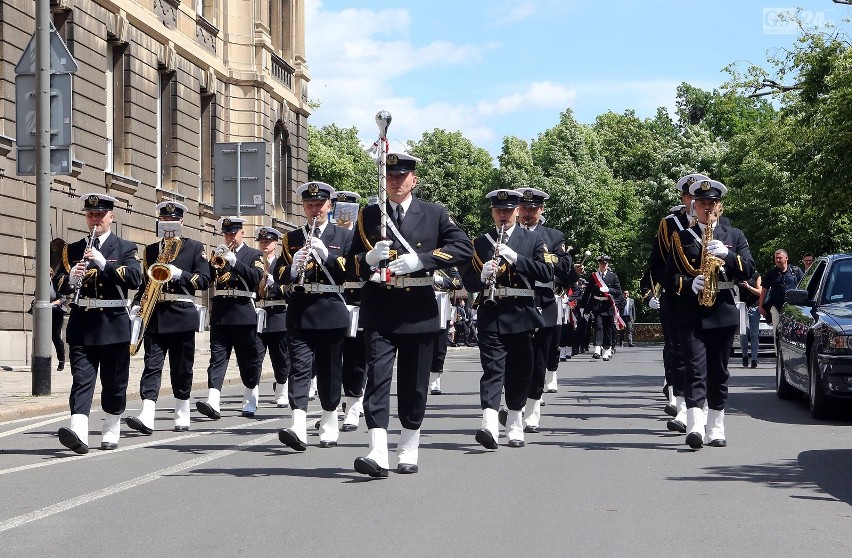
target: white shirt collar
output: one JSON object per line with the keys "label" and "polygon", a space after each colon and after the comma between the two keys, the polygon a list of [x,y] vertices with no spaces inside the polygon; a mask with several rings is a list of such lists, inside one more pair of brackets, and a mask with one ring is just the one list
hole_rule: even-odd
{"label": "white shirt collar", "polygon": [[103,246],[105,242],[109,237],[111,233],[110,229],[108,231],[97,237],[97,238],[99,242],[99,246]]}
{"label": "white shirt collar", "polygon": [[397,205],[401,205],[403,209],[403,212],[406,216],[413,199],[413,196],[409,196],[408,198],[399,204],[390,200],[388,200],[390,204],[393,211],[395,212]]}

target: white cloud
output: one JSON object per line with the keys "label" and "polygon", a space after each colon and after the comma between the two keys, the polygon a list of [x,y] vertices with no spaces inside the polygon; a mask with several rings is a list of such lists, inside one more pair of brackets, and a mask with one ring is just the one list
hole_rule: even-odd
{"label": "white cloud", "polygon": [[575,101],[577,94],[575,88],[545,81],[531,84],[526,91],[502,97],[494,102],[483,101],[479,103],[478,112],[483,116],[503,115],[523,110],[552,109],[563,109],[571,105]]}
{"label": "white cloud", "polygon": [[536,4],[533,0],[526,0],[521,2],[515,1],[504,2],[497,6],[491,8],[491,23],[496,26],[508,25],[522,21],[531,17],[538,12],[538,8]]}

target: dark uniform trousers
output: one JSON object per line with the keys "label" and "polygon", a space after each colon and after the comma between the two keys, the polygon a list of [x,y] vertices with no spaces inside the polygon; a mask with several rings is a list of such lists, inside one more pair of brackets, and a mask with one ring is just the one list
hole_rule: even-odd
{"label": "dark uniform trousers", "polygon": [[[169,358],[171,386],[176,400],[189,400],[191,391],[195,351],[195,333],[198,328],[199,314],[193,302],[161,301],[155,305],[143,342],[145,352],[143,372],[140,381],[140,394],[143,400],[157,401],[161,386],[162,375],[166,354]],[[204,247],[200,242],[181,237],[179,251],[169,263],[183,270],[180,277],[161,286],[163,293],[193,296],[197,290],[208,290],[210,282],[210,267],[203,253]],[[144,252],[143,270],[147,270],[150,265],[157,261],[162,249],[162,241],[147,246]],[[150,281],[147,274],[143,274],[143,283],[134,300],[134,305],[139,303]]]}
{"label": "dark uniform trousers", "polygon": [[280,332],[264,332],[259,335],[262,344],[264,348],[261,363],[267,351],[268,351],[274,374],[275,382],[282,385],[287,383],[291,369],[286,330]]}
{"label": "dark uniform trousers", "polygon": [[[211,303],[210,348],[210,359],[208,367],[208,387],[221,390],[232,351],[236,354],[238,368],[243,385],[250,390],[259,384],[264,353],[264,347],[257,331],[257,317],[253,301],[245,296],[233,296],[217,295],[215,291]],[[243,244],[237,249],[235,266],[227,265],[221,269],[211,268],[215,289],[233,289],[255,292],[264,274],[261,251],[251,248]]]}
{"label": "dark uniform trousers", "polygon": [[[66,330],[66,339],[69,345],[69,358],[73,380],[69,398],[71,413],[88,415],[91,409],[96,379],[100,375],[102,389],[101,402],[104,412],[118,416],[125,411],[130,357],[129,353],[130,323],[127,307],[88,308],[82,307],[72,308]],[[127,296],[127,289],[137,289],[141,282],[142,269],[136,258],[137,249],[136,244],[119,238],[111,233],[98,249],[107,262],[102,272],[91,262],[80,290],[81,300],[121,300]],[[64,247],[62,263],[53,277],[54,290],[60,294],[69,294],[73,291],[68,280],[71,269],[82,257],[87,243],[84,239]]]}
{"label": "dark uniform trousers", "polygon": [[550,352],[547,354],[546,363],[546,367],[547,371],[555,372],[558,368],[559,362],[559,352],[560,342],[562,338],[562,330],[568,327],[561,324],[556,325],[558,326],[554,326],[553,338],[551,342]]}
{"label": "dark uniform trousers", "polygon": [[345,396],[358,398],[363,396],[366,382],[366,361],[367,355],[366,338],[363,330],[358,330],[355,337],[345,337],[343,344],[343,376],[342,380],[343,386],[343,392]]}
{"label": "dark uniform trousers", "polygon": [[[728,361],[739,319],[732,290],[720,289],[716,295],[713,305],[709,307],[699,306],[696,294],[692,292],[693,278],[700,273],[702,234],[698,225],[673,235],[673,254],[666,266],[665,288],[675,299],[676,326],[685,367],[683,393],[687,408],[704,407],[705,400],[710,410],[723,410],[727,399]],[[748,279],[754,273],[754,264],[744,234],[739,230],[721,222],[713,231],[713,237],[726,245],[730,249],[724,260],[724,274],[720,273],[719,281],[739,281]]]}
{"label": "dark uniform trousers", "polygon": [[[483,371],[480,382],[481,409],[499,409],[501,390],[505,390],[506,404],[509,410],[518,411],[523,409],[531,390],[536,389],[540,399],[544,384],[546,353],[541,353],[540,372],[533,380],[535,362],[533,340],[535,329],[544,326],[544,320],[532,297],[520,296],[498,296],[495,305],[481,305],[478,309],[480,359]],[[544,259],[544,241],[537,232],[526,230],[516,224],[506,244],[518,254],[517,262],[511,266],[504,262],[496,279],[496,288],[526,289],[536,281],[545,282],[552,279],[552,268]],[[488,286],[482,282],[480,273],[485,263],[493,258],[494,248],[490,241],[496,240],[497,232],[493,230],[474,241],[475,254],[471,265],[465,268],[462,275],[467,291],[484,291]],[[533,382],[537,384],[536,388],[531,387]]]}
{"label": "dark uniform trousers", "polygon": [[434,346],[433,357],[431,367],[431,371],[434,372],[439,373],[443,371],[446,356],[448,349],[449,341],[445,329],[442,329],[437,335]]}
{"label": "dark uniform trousers", "polygon": [[[429,379],[437,335],[441,334],[439,311],[432,285],[406,288],[391,288],[370,281],[373,271],[366,261],[366,255],[381,238],[381,209],[372,204],[361,211],[349,256],[355,278],[367,282],[361,292],[362,299],[360,323],[364,329],[367,351],[367,382],[365,390],[364,413],[368,428],[387,429],[389,424],[390,396],[394,360],[397,356],[397,396],[400,421],[403,428],[415,430],[420,428],[425,413]],[[469,260],[473,252],[468,236],[451,220],[444,206],[422,201],[412,195],[410,205],[398,230],[413,248],[424,268],[406,277],[429,278],[434,270],[448,268]],[[398,239],[392,238],[392,258],[407,251]],[[385,209],[390,213],[390,202]]]}
{"label": "dark uniform trousers", "polygon": [[[340,403],[343,373],[343,352],[344,340],[349,322],[349,316],[342,294],[336,293],[293,292],[291,296],[287,314],[287,326],[291,368],[288,389],[289,402],[292,409],[307,410],[312,374],[317,376],[317,393],[324,411],[334,411]],[[329,223],[325,225],[319,237],[328,250],[328,256],[321,266],[313,261],[307,262],[304,273],[304,285],[342,285],[346,275],[344,255],[352,244],[352,231]],[[283,244],[283,254],[276,267],[278,276],[285,282],[292,280],[293,257],[298,250],[305,246],[310,237],[306,227],[285,233]],[[332,284],[326,274],[331,275]]]}
{"label": "dark uniform trousers", "polygon": [[554,367],[552,361],[555,347],[558,351],[559,329],[557,326],[538,328],[533,335],[533,369],[528,398],[538,400],[542,397],[546,376],[546,372],[552,366],[552,370],[556,370],[558,366],[558,352],[556,352],[556,362]]}
{"label": "dark uniform trousers", "polygon": [[663,359],[666,383],[672,386],[674,396],[684,396],[685,367],[684,358],[680,348],[681,343],[677,319],[675,315],[676,301],[673,301],[671,296],[664,291],[659,298],[660,304],[659,315],[664,336]]}

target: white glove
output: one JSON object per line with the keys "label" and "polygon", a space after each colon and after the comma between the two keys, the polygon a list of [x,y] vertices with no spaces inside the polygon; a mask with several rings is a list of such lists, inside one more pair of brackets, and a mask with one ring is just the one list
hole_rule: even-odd
{"label": "white glove", "polygon": [[499,245],[499,254],[511,264],[515,264],[518,258],[518,254],[512,249],[504,244]]}
{"label": "white glove", "polygon": [[390,254],[390,246],[393,241],[387,240],[377,241],[373,249],[368,252],[365,257],[366,263],[372,267],[377,266],[381,261],[389,258]]}
{"label": "white glove", "polygon": [[90,251],[90,260],[102,271],[104,270],[106,263],[105,257],[101,254],[99,250],[92,248]]}
{"label": "white glove", "polygon": [[130,315],[133,316],[138,316],[141,309],[141,305],[133,305],[130,310]]}
{"label": "white glove", "polygon": [[69,283],[72,287],[76,287],[81,284],[84,275],[87,267],[87,262],[79,262],[75,266],[71,271],[69,279]]}
{"label": "white glove", "polygon": [[658,298],[656,297],[652,297],[649,301],[649,307],[652,309],[658,310],[660,307],[660,302]]}
{"label": "white glove", "polygon": [[729,251],[722,241],[714,239],[707,243],[706,248],[709,253],[720,258],[724,259],[727,255]]}
{"label": "white glove", "polygon": [[705,278],[703,275],[699,275],[694,278],[691,286],[693,293],[698,294],[703,288],[705,284]]}
{"label": "white glove", "polygon": [[168,267],[171,272],[171,281],[175,281],[181,278],[183,271],[179,268],[172,264],[168,264]]}
{"label": "white glove", "polygon": [[599,287],[599,291],[604,294],[605,294],[609,293],[609,287],[606,285],[604,284]]}
{"label": "white glove", "polygon": [[302,246],[293,256],[292,264],[290,269],[290,273],[291,279],[295,279],[299,273],[299,269],[303,266],[308,255],[308,251],[307,246]]}
{"label": "white glove", "polygon": [[271,273],[267,273],[267,288],[270,287],[275,284],[275,280],[273,275]]}
{"label": "white glove", "polygon": [[416,253],[410,253],[399,256],[387,266],[394,275],[406,275],[417,271],[423,269],[424,265],[417,255]]}
{"label": "white glove", "polygon": [[433,282],[435,286],[439,288],[443,288],[444,284],[444,280],[441,276],[436,273],[434,274],[433,275]]}
{"label": "white glove", "polygon": [[322,241],[318,238],[314,238],[312,242],[312,249],[319,258],[320,260],[325,261],[328,257],[328,249]]}
{"label": "white glove", "polygon": [[223,256],[226,261],[232,266],[234,266],[236,262],[236,256],[234,252],[228,251]]}
{"label": "white glove", "polygon": [[487,283],[495,273],[497,269],[497,264],[492,260],[488,260],[483,266],[481,273],[481,279],[483,283]]}

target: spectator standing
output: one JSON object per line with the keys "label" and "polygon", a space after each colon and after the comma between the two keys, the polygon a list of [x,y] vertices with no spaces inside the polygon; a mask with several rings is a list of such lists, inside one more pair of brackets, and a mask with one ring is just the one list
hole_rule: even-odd
{"label": "spectator standing", "polygon": [[634,347],[633,336],[633,327],[636,317],[635,301],[631,297],[629,290],[625,290],[623,293],[624,297],[624,308],[622,313],[622,317],[625,323],[625,328],[619,332],[619,345],[624,347],[625,339],[629,347]]}
{"label": "spectator standing", "polygon": [[744,303],[746,307],[748,322],[745,335],[740,335],[740,340],[743,364],[743,368],[748,367],[749,357],[749,341],[751,349],[751,368],[757,368],[757,363],[759,343],[758,339],[759,333],[760,313],[758,309],[758,303],[760,298],[762,281],[761,276],[755,271],[752,276],[748,281],[740,281],[739,286],[740,301]]}
{"label": "spectator standing", "polygon": [[775,266],[761,276],[762,285],[759,303],[759,311],[764,318],[771,321],[773,328],[773,336],[777,328],[779,313],[785,302],[786,289],[794,289],[804,274],[798,266],[790,266],[788,260],[788,253],[783,249],[777,249],[774,255]]}
{"label": "spectator standing", "polygon": [[812,264],[814,260],[814,256],[812,253],[808,252],[803,255],[802,260],[804,266],[804,270],[807,271],[810,267]]}

